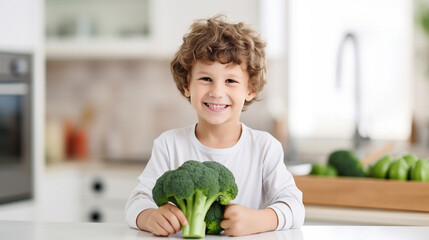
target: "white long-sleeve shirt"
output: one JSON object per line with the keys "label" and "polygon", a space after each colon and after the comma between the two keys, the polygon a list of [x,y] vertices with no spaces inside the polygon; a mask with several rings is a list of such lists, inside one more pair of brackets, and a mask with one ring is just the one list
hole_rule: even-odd
{"label": "white long-sleeve shirt", "polygon": [[216,161],[226,166],[234,175],[238,189],[238,196],[230,203],[236,203],[252,209],[259,209],[272,208],[278,216],[278,225],[277,230],[281,229],[298,228],[303,225],[305,213],[304,206],[302,202],[302,192],[296,187],[293,177],[284,164],[284,154],[281,144],[267,132],[251,129],[242,123],[242,133],[237,143],[230,148],[220,149],[209,148],[200,143],[195,134],[196,123],[188,127],[166,131],[155,139],[150,160],[142,173],[138,178],[138,183],[128,200],[126,206],[126,220],[130,227],[137,228],[136,221],[138,214],[148,208],[158,208],[152,198],[152,189],[157,179],[166,171],[176,169],[188,160],[207,161]]}

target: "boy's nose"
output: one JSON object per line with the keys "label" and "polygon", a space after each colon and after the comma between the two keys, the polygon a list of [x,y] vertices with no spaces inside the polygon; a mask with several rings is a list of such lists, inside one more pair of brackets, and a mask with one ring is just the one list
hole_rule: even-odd
{"label": "boy's nose", "polygon": [[220,84],[213,84],[210,89],[209,95],[212,97],[219,98],[219,97],[223,97],[225,91],[224,90],[224,86],[223,86]]}

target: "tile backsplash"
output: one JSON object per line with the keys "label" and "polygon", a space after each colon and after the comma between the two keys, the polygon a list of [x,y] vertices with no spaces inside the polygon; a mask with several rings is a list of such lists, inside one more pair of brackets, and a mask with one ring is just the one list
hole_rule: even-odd
{"label": "tile backsplash", "polygon": [[[88,137],[89,158],[98,159],[127,160],[146,160],[150,155],[153,141],[159,134],[168,129],[186,126],[196,122],[196,116],[190,104],[177,90],[169,70],[169,62],[165,60],[68,60],[55,61],[51,60],[46,63],[46,104],[48,121],[64,122],[68,120],[78,125],[85,125]],[[252,104],[242,116],[242,122],[251,127],[272,132],[274,131],[273,121],[267,108],[264,91],[260,95],[261,100]]]}

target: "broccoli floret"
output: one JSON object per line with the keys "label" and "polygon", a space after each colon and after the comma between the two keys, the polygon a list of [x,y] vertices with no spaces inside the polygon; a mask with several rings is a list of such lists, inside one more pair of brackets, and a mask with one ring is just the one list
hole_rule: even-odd
{"label": "broccoli floret", "polygon": [[328,160],[328,164],[331,165],[337,169],[339,177],[340,176],[362,177],[366,177],[366,173],[363,167],[363,165],[359,159],[354,153],[353,151],[347,150],[338,150],[330,154]]}
{"label": "broccoli floret", "polygon": [[168,171],[158,178],[152,191],[153,199],[158,206],[171,202],[180,208],[185,215],[188,221],[187,225],[182,227],[182,236],[185,238],[202,238],[205,236],[206,228],[205,218],[207,213],[214,202],[219,202],[219,204],[226,205],[237,196],[238,190],[233,174],[226,167],[219,163],[215,162],[200,162],[193,160],[188,160],[177,169]]}
{"label": "broccoli floret", "polygon": [[225,211],[225,205],[221,205],[219,201],[215,201],[210,207],[205,219],[204,220],[206,223],[206,232],[207,234],[216,235],[220,233],[223,229],[220,225],[220,223],[223,219],[223,214]]}
{"label": "broccoli floret", "polygon": [[225,205],[221,205],[218,201],[215,201],[211,206],[207,213],[205,218],[206,226],[206,232],[207,234],[216,235],[220,233],[223,229],[221,228],[220,223],[223,219],[223,217],[225,209]]}

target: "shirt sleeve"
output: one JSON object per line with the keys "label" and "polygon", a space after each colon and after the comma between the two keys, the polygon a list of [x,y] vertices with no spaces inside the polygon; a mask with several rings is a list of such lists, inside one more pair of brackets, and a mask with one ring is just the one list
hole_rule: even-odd
{"label": "shirt sleeve", "polygon": [[266,203],[267,206],[276,212],[278,219],[278,223],[277,230],[295,228],[299,228],[303,225],[305,216],[305,209],[302,200],[302,193],[296,186],[292,175],[286,168],[284,161],[284,155],[281,143],[273,139],[273,142],[269,145],[264,158],[263,171],[264,176],[263,185]]}
{"label": "shirt sleeve", "polygon": [[164,145],[159,138],[154,141],[154,145],[152,151],[151,157],[142,173],[138,178],[138,183],[131,194],[127,201],[125,209],[126,221],[130,227],[138,229],[136,221],[139,214],[143,211],[147,209],[154,208],[158,208],[152,197],[152,190],[159,176],[161,176],[164,172],[168,170],[168,156],[165,149]]}

